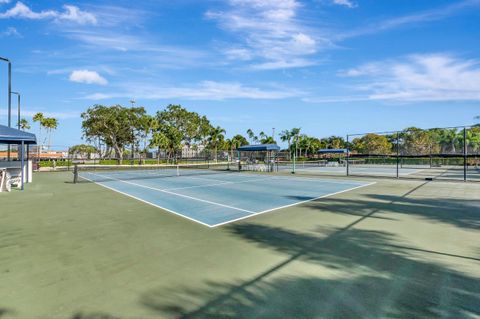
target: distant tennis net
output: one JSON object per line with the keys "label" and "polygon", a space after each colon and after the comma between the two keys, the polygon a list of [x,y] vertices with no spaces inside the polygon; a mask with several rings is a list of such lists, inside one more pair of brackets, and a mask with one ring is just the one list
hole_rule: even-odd
{"label": "distant tennis net", "polygon": [[238,164],[232,163],[221,163],[182,164],[160,165],[82,165],[76,164],[73,171],[74,179],[74,183],[85,181],[99,182],[117,180],[133,180],[152,179],[166,177],[170,177],[213,174],[239,172]]}

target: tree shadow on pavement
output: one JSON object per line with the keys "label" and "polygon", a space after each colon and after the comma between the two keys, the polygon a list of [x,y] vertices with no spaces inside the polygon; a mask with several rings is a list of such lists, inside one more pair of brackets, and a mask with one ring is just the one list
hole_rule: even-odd
{"label": "tree shadow on pavement", "polygon": [[[441,264],[429,260],[430,254],[425,253],[425,258],[419,258],[417,251],[413,257],[410,250],[394,246],[395,237],[385,232],[350,229],[347,233],[341,229],[333,230],[323,239],[311,234],[300,233],[280,228],[251,224],[240,224],[229,227],[232,233],[258,246],[274,250],[287,256],[285,261],[248,280],[231,282],[208,282],[206,289],[191,289],[187,287],[180,287],[169,295],[162,291],[151,291],[143,296],[142,301],[150,309],[178,318],[437,318],[441,317],[462,318],[480,315],[480,283],[477,277],[462,273]],[[293,262],[305,262],[341,271],[348,276],[301,276],[294,271],[285,273]]]}

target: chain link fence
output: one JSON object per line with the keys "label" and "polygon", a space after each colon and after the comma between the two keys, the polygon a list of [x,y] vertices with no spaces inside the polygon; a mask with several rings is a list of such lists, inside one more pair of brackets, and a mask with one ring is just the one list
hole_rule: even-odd
{"label": "chain link fence", "polygon": [[472,127],[456,127],[425,129],[412,128],[407,130],[388,132],[377,132],[361,134],[351,134],[347,136],[349,150],[346,160],[346,175],[379,176],[399,178],[415,178],[429,180],[435,180],[480,181],[479,159],[480,155],[480,127],[474,126]]}

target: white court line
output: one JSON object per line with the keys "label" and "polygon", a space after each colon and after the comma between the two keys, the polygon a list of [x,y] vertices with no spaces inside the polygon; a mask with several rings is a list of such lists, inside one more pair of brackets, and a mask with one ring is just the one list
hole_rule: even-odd
{"label": "white court line", "polygon": [[248,210],[243,209],[232,206],[227,205],[206,200],[190,196],[177,193],[157,188],[144,185],[127,181],[126,181],[103,175],[99,175],[92,173],[89,174],[100,176],[98,177],[104,177],[110,179],[128,184],[157,191],[169,194],[194,200],[214,205],[232,209],[249,213],[255,213],[255,212]]}
{"label": "white court line", "polygon": [[320,196],[316,198],[313,198],[308,200],[302,201],[287,205],[270,209],[255,213],[251,215],[246,216],[220,223],[210,226],[212,228],[220,226],[238,221],[258,215],[270,212],[281,209],[298,205],[309,202],[328,197],[342,193],[354,190],[360,188],[373,185],[374,184],[376,184],[376,182],[372,182],[367,184],[358,186],[348,189],[328,194]]}

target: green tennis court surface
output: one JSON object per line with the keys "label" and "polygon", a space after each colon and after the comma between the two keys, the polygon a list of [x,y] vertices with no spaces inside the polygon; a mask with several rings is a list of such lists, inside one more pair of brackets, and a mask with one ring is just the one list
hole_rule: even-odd
{"label": "green tennis court surface", "polygon": [[[360,179],[363,183],[377,182],[372,185],[277,210],[215,228],[209,228],[93,183],[72,184],[72,172],[35,173],[34,183],[28,184],[25,192],[0,193],[0,319],[46,319],[275,318],[478,318],[480,314],[480,183],[429,182],[412,180]],[[340,184],[350,179],[327,177]]]}

